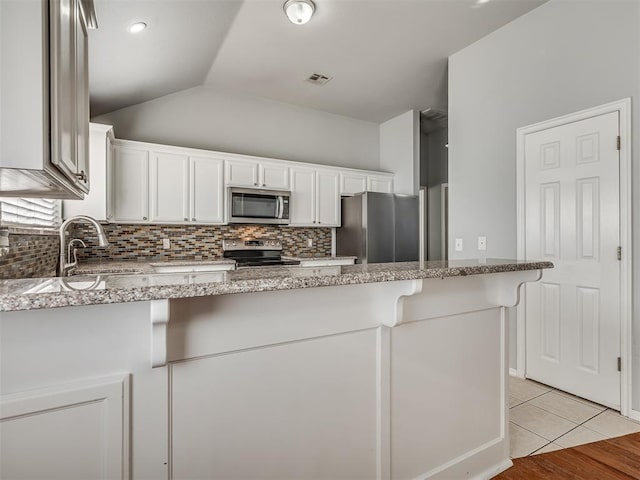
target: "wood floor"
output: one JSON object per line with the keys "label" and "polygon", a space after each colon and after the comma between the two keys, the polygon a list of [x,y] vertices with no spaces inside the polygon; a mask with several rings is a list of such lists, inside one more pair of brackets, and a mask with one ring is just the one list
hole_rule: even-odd
{"label": "wood floor", "polygon": [[561,480],[565,479],[578,480],[617,480],[640,479],[640,433],[633,434],[561,450],[528,457],[513,459],[514,467],[493,478],[500,480],[527,480],[546,479]]}

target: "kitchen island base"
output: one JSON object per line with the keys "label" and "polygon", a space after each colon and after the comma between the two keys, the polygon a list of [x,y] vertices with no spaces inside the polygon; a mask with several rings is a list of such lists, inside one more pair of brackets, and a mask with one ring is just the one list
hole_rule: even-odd
{"label": "kitchen island base", "polygon": [[[517,304],[519,284],[539,279],[541,269],[489,274],[250,293],[1,313],[1,443],[14,445],[12,457],[2,456],[0,478],[21,478],[40,475],[52,466],[29,458],[28,441],[37,437],[44,456],[50,446],[60,469],[77,463],[77,444],[83,445],[83,471],[65,470],[65,478],[204,479],[364,479],[489,478],[509,467],[507,380],[508,336],[505,307]],[[65,410],[69,424],[88,425],[72,443],[57,427],[54,416]],[[48,405],[41,400],[53,392],[74,392],[84,389],[89,378],[95,390],[81,402],[72,394]],[[100,384],[111,384],[109,402],[92,400]],[[100,406],[92,409],[70,407],[81,404]]]}

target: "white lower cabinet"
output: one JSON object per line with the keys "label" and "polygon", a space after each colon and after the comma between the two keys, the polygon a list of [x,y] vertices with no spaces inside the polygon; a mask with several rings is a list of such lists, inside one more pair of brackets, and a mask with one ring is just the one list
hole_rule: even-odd
{"label": "white lower cabinet", "polygon": [[129,461],[127,448],[129,441],[129,375],[112,377],[50,387],[18,394],[0,396],[0,479],[64,479],[73,480],[96,479],[128,479]]}
{"label": "white lower cabinet", "polygon": [[376,478],[376,330],[332,336],[175,363],[170,367],[171,401],[171,457],[173,479],[237,479],[296,478],[301,479]]}
{"label": "white lower cabinet", "polygon": [[312,226],[331,227],[340,225],[340,206],[339,175],[337,171],[300,167],[291,168],[291,226]]}
{"label": "white lower cabinet", "polygon": [[189,220],[189,157],[185,155],[153,152],[151,158],[150,175],[151,211],[150,220],[153,222],[180,222]]}
{"label": "white lower cabinet", "polygon": [[149,215],[149,151],[140,149],[118,146],[114,150],[112,161],[111,186],[110,190],[111,200],[111,212],[108,216],[109,221],[140,222],[148,221]]}

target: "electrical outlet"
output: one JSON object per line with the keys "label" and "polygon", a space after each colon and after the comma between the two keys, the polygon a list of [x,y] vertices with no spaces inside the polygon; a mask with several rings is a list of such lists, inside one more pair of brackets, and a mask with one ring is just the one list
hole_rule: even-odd
{"label": "electrical outlet", "polygon": [[487,243],[486,236],[479,236],[478,239],[478,250],[481,251],[486,251],[487,247]]}
{"label": "electrical outlet", "polygon": [[171,246],[170,239],[166,238],[165,237],[162,241],[163,249],[170,249]]}
{"label": "electrical outlet", "polygon": [[461,238],[456,238],[455,241],[455,251],[460,252],[464,251],[463,250],[463,239]]}
{"label": "electrical outlet", "polygon": [[313,248],[313,239],[309,238],[307,240],[307,247],[311,248],[312,246]]}

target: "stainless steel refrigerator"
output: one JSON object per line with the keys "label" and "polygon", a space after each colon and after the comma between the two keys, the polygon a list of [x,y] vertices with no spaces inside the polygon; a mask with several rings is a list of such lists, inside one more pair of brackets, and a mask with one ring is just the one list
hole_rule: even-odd
{"label": "stainless steel refrigerator", "polygon": [[419,205],[417,196],[367,192],[344,198],[341,205],[342,226],[336,229],[336,255],[358,256],[356,263],[376,263],[417,261],[419,254]]}

